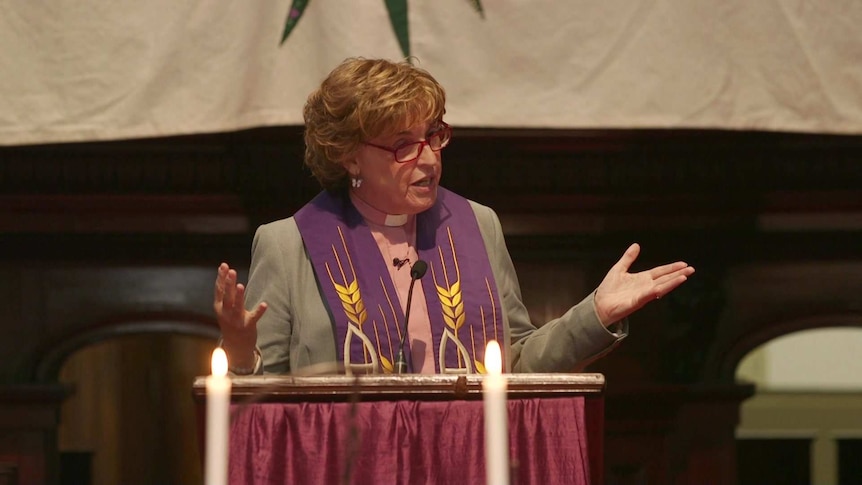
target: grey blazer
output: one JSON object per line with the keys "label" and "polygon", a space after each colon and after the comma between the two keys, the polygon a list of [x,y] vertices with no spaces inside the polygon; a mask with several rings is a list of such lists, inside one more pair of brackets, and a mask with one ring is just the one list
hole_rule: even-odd
{"label": "grey blazer", "polygon": [[[260,226],[254,237],[250,272],[246,295],[247,307],[252,308],[264,300],[269,308],[258,323],[258,345],[261,351],[264,372],[282,374],[292,372],[313,364],[332,363],[336,361],[336,345],[333,319],[304,246],[295,220],[291,217]],[[523,303],[517,276],[505,243],[499,219],[491,208],[469,201],[477,218],[501,300],[505,337],[510,343],[508,370],[516,372],[570,372],[580,370],[587,364],[613,349],[627,334],[627,322],[616,325],[618,331],[612,332],[602,325],[596,314],[592,293],[560,317],[537,328],[530,322],[528,313]]]}

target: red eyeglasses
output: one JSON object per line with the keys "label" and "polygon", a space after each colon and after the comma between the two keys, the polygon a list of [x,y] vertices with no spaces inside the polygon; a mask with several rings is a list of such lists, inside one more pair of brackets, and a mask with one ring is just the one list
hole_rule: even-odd
{"label": "red eyeglasses", "polygon": [[434,152],[438,152],[447,146],[451,140],[452,136],[452,131],[449,125],[441,121],[439,126],[428,132],[425,140],[410,143],[397,147],[388,147],[366,142],[363,144],[393,153],[396,162],[401,163],[408,163],[417,160],[420,156],[426,145]]}

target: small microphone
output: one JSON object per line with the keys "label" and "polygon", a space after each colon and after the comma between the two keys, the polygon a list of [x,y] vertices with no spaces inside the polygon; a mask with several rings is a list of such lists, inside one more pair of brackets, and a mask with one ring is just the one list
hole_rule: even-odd
{"label": "small microphone", "polygon": [[404,347],[408,326],[413,290],[416,280],[423,277],[427,270],[427,263],[422,260],[418,260],[411,266],[411,281],[409,287],[405,314],[403,328],[401,335],[401,339],[395,365],[395,374],[404,374],[407,370],[407,364],[405,356]]}
{"label": "small microphone", "polygon": [[396,257],[396,258],[393,259],[393,266],[399,269],[406,264],[409,263],[410,259],[408,258],[400,259]]}

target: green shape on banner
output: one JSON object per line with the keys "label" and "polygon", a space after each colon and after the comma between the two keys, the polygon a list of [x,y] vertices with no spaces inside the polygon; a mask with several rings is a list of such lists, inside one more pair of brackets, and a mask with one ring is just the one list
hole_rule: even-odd
{"label": "green shape on banner", "polygon": [[409,58],[410,54],[409,27],[408,20],[408,7],[407,0],[385,0],[385,4],[388,11],[390,21],[403,54],[405,58]]}
{"label": "green shape on banner", "polygon": [[479,14],[482,19],[484,20],[484,11],[481,2],[481,0],[468,0],[468,1],[474,8]]}
{"label": "green shape on banner", "polygon": [[283,44],[300,19],[310,0],[293,0],[286,20],[280,44]]}
{"label": "green shape on banner", "polygon": [[[408,0],[384,0],[392,27],[394,31],[404,57],[409,59],[410,55],[409,22],[408,24]],[[292,0],[291,6],[286,20],[280,44],[283,44],[298,23],[310,1],[311,0]],[[484,19],[484,11],[480,0],[467,0],[479,14],[482,19]]]}

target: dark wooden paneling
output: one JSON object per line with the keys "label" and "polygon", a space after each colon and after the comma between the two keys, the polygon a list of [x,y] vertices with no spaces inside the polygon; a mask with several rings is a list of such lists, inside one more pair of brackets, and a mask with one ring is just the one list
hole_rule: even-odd
{"label": "dark wooden paneling", "polygon": [[[720,465],[724,474],[733,474],[732,431],[736,405],[727,400],[720,426],[711,428],[706,420],[673,417],[697,392],[708,359],[733,368],[709,351],[731,348],[740,334],[782,322],[752,320],[735,327],[734,314],[786,315],[761,306],[788,304],[783,298],[737,303],[731,300],[734,270],[782,264],[794,282],[820,268],[845,267],[842,278],[858,281],[852,272],[862,255],[862,136],[844,136],[693,130],[587,131],[470,129],[456,127],[454,142],[444,151],[444,186],[498,210],[523,287],[528,310],[538,323],[553,317],[591,290],[632,241],[644,247],[634,270],[682,258],[699,269],[690,282],[660,302],[653,302],[631,318],[632,334],[624,345],[589,369],[609,376],[607,456],[617,457],[608,476],[640,483],[655,477],[675,478],[674,483],[695,483]],[[319,190],[302,163],[302,127],[272,127],[232,133],[109,142],[0,148],[0,267],[7,278],[0,286],[12,301],[0,309],[0,327],[10,339],[3,349],[10,354],[0,372],[6,380],[39,374],[26,371],[43,355],[60,355],[55,339],[84,335],[96,316],[110,319],[127,313],[161,311],[177,315],[199,315],[208,309],[215,265],[226,260],[243,270],[248,263],[253,231],[259,224],[291,215]],[[840,282],[816,286],[793,304],[793,312],[853,314],[859,304],[833,290]],[[642,406],[646,399],[665,396],[668,383],[681,387],[674,409]],[[613,393],[616,385],[642,383],[642,392]],[[680,412],[680,416],[709,416],[708,401],[697,412]],[[674,412],[665,419],[647,415],[657,409]],[[755,313],[733,305],[757,306]],[[711,449],[710,439],[719,439],[722,445]],[[810,269],[794,275],[794,265]]]}
{"label": "dark wooden paneling", "polygon": [[[514,255],[518,258],[594,258],[614,254],[630,240],[638,240],[653,248],[675,248],[678,256],[699,252],[720,258],[828,258],[854,256],[862,227],[862,136],[845,136],[692,130],[588,131],[456,129],[456,138],[444,153],[444,182],[448,187],[496,209],[501,217]],[[235,260],[246,259],[252,232],[261,223],[290,215],[319,190],[302,163],[302,127],[273,127],[233,133],[108,142],[0,148],[0,232],[4,233],[2,257],[27,256],[43,245],[49,249],[39,257],[83,259],[210,260],[220,254]],[[96,241],[104,241],[111,249],[94,249]]]}
{"label": "dark wooden paneling", "polygon": [[[784,210],[860,210],[859,188],[862,184],[862,136],[841,136],[713,131],[565,131],[456,129],[456,139],[444,152],[444,183],[453,189],[504,212],[539,212],[633,214],[662,212],[735,215]],[[70,204],[79,212],[99,211],[172,213],[247,213],[252,220],[291,213],[318,191],[316,184],[301,163],[303,150],[300,126],[249,130],[237,133],[140,140],[27,147],[0,147],[0,190],[7,208],[35,211],[57,210]],[[177,204],[173,209],[157,205],[166,195]]]}

